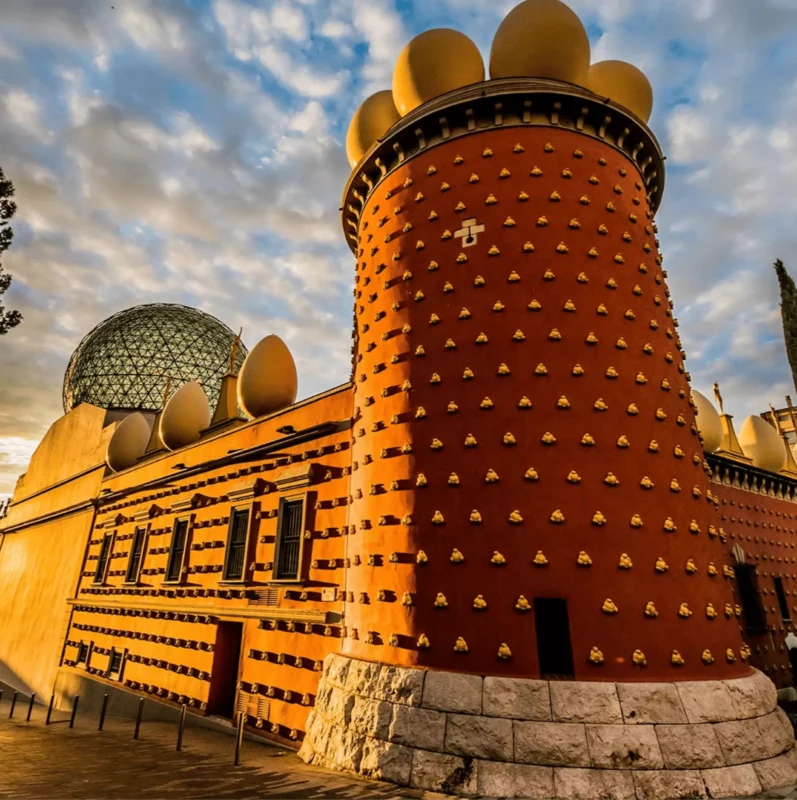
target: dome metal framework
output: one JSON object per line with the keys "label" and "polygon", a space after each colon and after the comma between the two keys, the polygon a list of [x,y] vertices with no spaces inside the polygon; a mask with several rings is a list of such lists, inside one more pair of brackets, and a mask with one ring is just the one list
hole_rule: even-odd
{"label": "dome metal framework", "polygon": [[[66,413],[83,402],[110,409],[141,410],[157,410],[162,407],[167,384],[169,396],[185,382],[196,381],[202,385],[213,409],[217,403],[222,377],[228,372],[235,333],[218,319],[197,309],[177,304],[154,303],[135,307],[121,311],[102,322],[86,335],[72,355],[64,377],[63,403]],[[248,352],[242,343],[238,344],[234,365],[236,374],[240,369]]]}

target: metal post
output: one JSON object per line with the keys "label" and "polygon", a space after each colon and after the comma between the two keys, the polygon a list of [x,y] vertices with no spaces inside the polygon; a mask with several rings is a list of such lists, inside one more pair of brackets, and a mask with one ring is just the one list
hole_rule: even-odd
{"label": "metal post", "polygon": [[240,763],[240,752],[242,743],[244,728],[245,716],[243,712],[239,712],[236,738],[234,766],[238,766]]}
{"label": "metal post", "polygon": [[139,739],[139,736],[143,713],[145,698],[140,698],[136,721],[135,725],[134,736],[133,735],[134,740]]}
{"label": "metal post", "polygon": [[99,732],[103,730],[103,728],[107,709],[109,694],[104,694],[98,728]]}
{"label": "metal post", "polygon": [[18,691],[15,691],[13,695],[12,700],[9,716],[9,719],[13,718],[13,716],[18,695]]}
{"label": "metal post", "polygon": [[176,749],[177,751],[181,751],[182,745],[183,734],[186,716],[187,708],[186,704],[182,704],[178,731],[178,735]]}
{"label": "metal post", "polygon": [[55,698],[55,694],[53,693],[50,700],[47,713],[45,724],[48,725],[50,724],[51,715],[53,710],[54,702]]}
{"label": "metal post", "polygon": [[30,720],[33,707],[35,700],[35,693],[32,693],[30,699],[26,717],[26,721],[29,722]]}
{"label": "metal post", "polygon": [[78,707],[79,701],[79,695],[75,695],[74,701],[71,714],[69,726],[70,729],[74,727],[74,724]]}

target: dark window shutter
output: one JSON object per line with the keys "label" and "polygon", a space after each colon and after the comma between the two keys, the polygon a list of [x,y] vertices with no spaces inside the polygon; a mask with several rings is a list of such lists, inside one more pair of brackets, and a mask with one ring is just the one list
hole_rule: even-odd
{"label": "dark window shutter", "polygon": [[249,509],[240,509],[233,512],[231,517],[226,569],[225,580],[237,580],[242,578],[245,566],[245,562],[249,515]]}
{"label": "dark window shutter", "polygon": [[299,560],[302,532],[303,500],[283,502],[278,535],[279,545],[277,559],[276,578],[281,579],[299,578]]}
{"label": "dark window shutter", "polygon": [[173,533],[167,569],[166,581],[177,581],[180,576],[185,548],[188,525],[188,520],[179,520],[176,524]]}
{"label": "dark window shutter", "polygon": [[143,552],[143,548],[145,536],[145,528],[137,528],[135,532],[126,574],[126,582],[133,582],[137,580]]}
{"label": "dark window shutter", "polygon": [[103,539],[100,552],[98,559],[94,580],[96,582],[103,582],[112,540],[112,534],[106,534]]}

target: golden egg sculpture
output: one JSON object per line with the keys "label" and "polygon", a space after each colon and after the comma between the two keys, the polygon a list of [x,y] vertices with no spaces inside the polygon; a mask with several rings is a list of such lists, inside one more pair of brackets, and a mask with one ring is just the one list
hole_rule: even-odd
{"label": "golden egg sculpture", "polygon": [[240,371],[237,384],[238,402],[249,417],[255,418],[274,412],[291,405],[295,402],[298,388],[298,379],[295,362],[288,348],[280,337],[272,334],[261,340],[249,353]]}
{"label": "golden egg sculpture", "polygon": [[608,60],[592,64],[589,69],[586,85],[591,91],[628,109],[645,123],[649,120],[653,106],[653,89],[648,79],[641,70],[629,63],[617,60]]}
{"label": "golden egg sculpture", "polygon": [[426,31],[410,41],[399,54],[393,73],[392,93],[395,106],[401,115],[405,115],[422,104],[434,98],[464,86],[484,81],[485,71],[482,56],[473,41],[463,33],[450,29],[440,28]]}
{"label": "golden egg sculpture", "polygon": [[782,439],[775,429],[759,416],[748,416],[739,430],[738,440],[745,454],[753,460],[754,467],[774,472],[778,472],[784,467],[786,459],[785,447]]}
{"label": "golden egg sculpture", "polygon": [[400,117],[393,100],[393,93],[389,90],[383,90],[372,95],[365,100],[352,117],[348,130],[346,140],[346,151],[349,162],[352,167],[356,166],[366,151],[398,121]]}
{"label": "golden egg sculpture", "polygon": [[137,461],[145,452],[151,433],[152,421],[139,412],[135,412],[124,418],[114,432],[109,442],[106,454],[106,463],[115,472],[121,471],[136,465]]}
{"label": "golden egg sculpture", "polygon": [[590,63],[590,45],[586,30],[578,17],[569,7],[559,0],[525,0],[510,11],[499,27],[493,40],[490,57],[490,75],[492,79],[514,77],[534,77],[551,79],[586,85]]}
{"label": "golden egg sculpture", "polygon": [[198,440],[201,431],[210,425],[211,413],[208,399],[201,385],[196,380],[185,384],[178,389],[165,405],[160,420],[160,437],[166,447],[171,450],[177,450]]}
{"label": "golden egg sculpture", "polygon": [[720,446],[723,437],[720,416],[715,407],[706,397],[696,390],[692,390],[691,395],[697,410],[696,424],[703,439],[703,448],[705,452],[710,453],[716,451]]}

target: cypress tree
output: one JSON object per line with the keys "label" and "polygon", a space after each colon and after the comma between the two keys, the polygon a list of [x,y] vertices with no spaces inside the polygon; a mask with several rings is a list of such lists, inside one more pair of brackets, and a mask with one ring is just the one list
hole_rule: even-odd
{"label": "cypress tree", "polygon": [[797,286],[783,264],[782,260],[777,259],[774,266],[779,282],[781,298],[781,311],[787,357],[791,369],[793,382],[797,390]]}
{"label": "cypress tree", "polygon": [[[1,167],[0,170],[0,256],[10,247],[13,237],[13,232],[9,224],[17,209],[16,203],[11,199],[14,194],[14,187],[12,182],[6,178]],[[19,311],[12,309],[6,309],[0,301],[0,335],[4,334],[20,323],[22,317]],[[0,263],[0,300],[11,284],[11,275],[5,271]]]}

